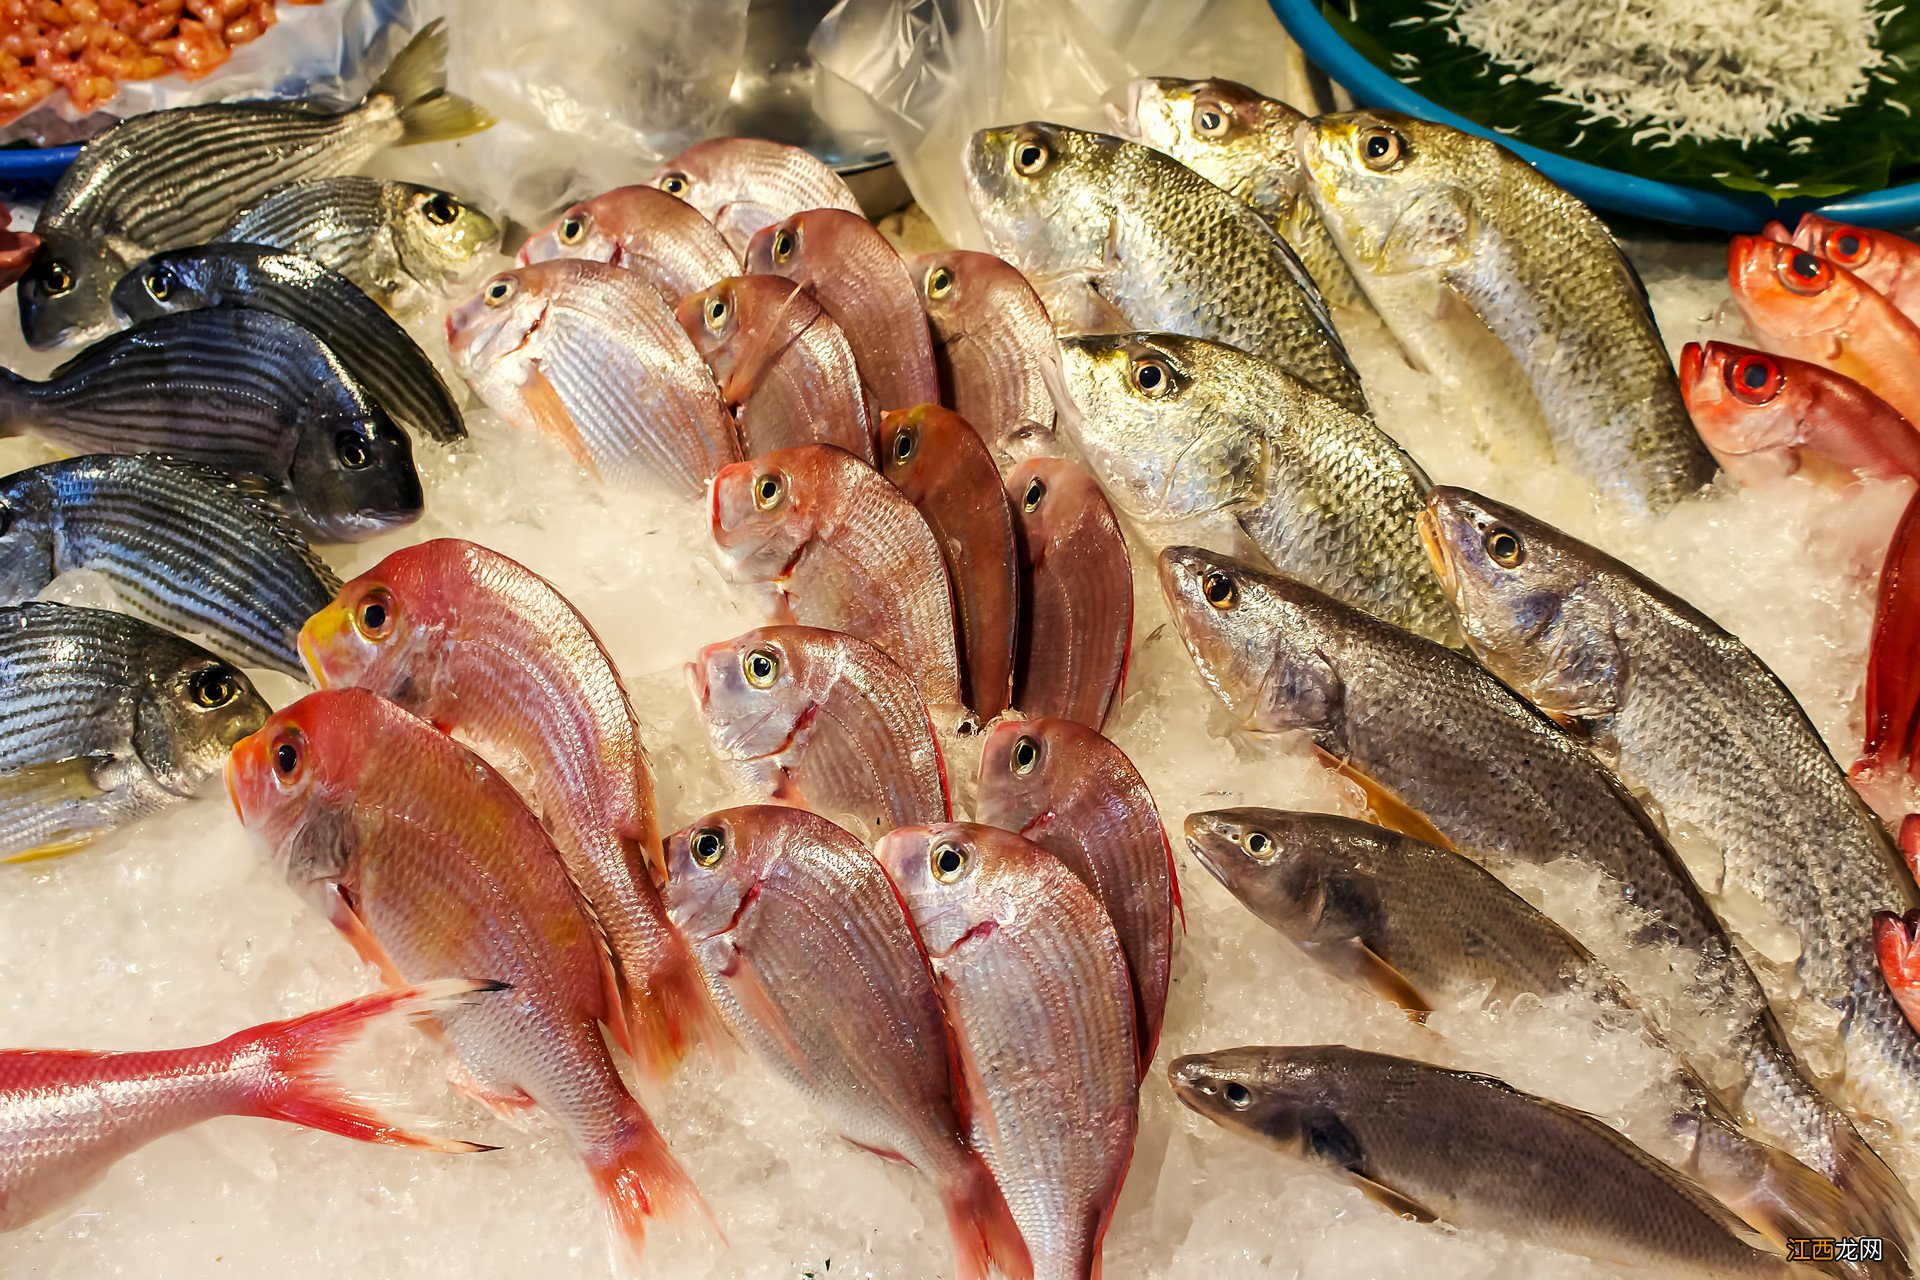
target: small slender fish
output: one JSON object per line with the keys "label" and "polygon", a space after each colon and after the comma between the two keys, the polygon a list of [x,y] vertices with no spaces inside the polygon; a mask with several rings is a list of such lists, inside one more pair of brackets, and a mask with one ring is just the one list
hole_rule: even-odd
{"label": "small slender fish", "polygon": [[1049,436],[1053,428],[1057,411],[1046,380],[1049,368],[1057,363],[1054,326],[1041,299],[1027,279],[1009,263],[991,254],[957,250],[919,256],[910,264],[933,337],[933,351],[942,387],[941,401],[971,423],[992,448],[999,450],[1028,435]]}
{"label": "small slender fish", "polygon": [[650,1078],[664,1079],[695,1043],[725,1043],[686,949],[667,922],[654,881],[663,870],[651,767],[620,673],[589,624],[549,582],[504,555],[460,539],[436,539],[395,552],[342,588],[335,599],[315,611],[300,634],[300,648],[316,684],[368,688],[427,720],[523,766],[532,777],[532,794],[612,954],[637,1062]]}
{"label": "small slender fish", "polygon": [[1873,915],[1873,934],[1877,961],[1891,993],[1911,1027],[1920,1034],[1920,912],[1909,911],[1903,915],[1883,910]]}
{"label": "small slender fish", "polygon": [[511,986],[512,997],[447,1013],[441,1020],[480,1100],[507,1116],[537,1105],[551,1116],[585,1162],[617,1239],[637,1256],[651,1216],[705,1211],[701,1198],[613,1064],[599,1027],[622,1021],[611,966],[558,852],[537,819],[507,781],[454,739],[368,690],[342,689],[314,693],[275,714],[264,728],[234,748],[227,783],[242,822],[302,899],[334,922],[365,960],[377,964],[392,986],[474,972]]}
{"label": "small slender fish", "polygon": [[1129,334],[1066,338],[1061,342],[1062,376],[1078,409],[1068,427],[1107,493],[1138,521],[1176,527],[1195,520],[1228,521],[1276,567],[1407,629],[1446,643],[1457,636],[1457,624],[1431,567],[1418,547],[1417,522],[1429,481],[1420,466],[1367,416],[1352,412],[1293,377],[1278,365],[1221,344],[1169,334]]}
{"label": "small slender fish", "polygon": [[233,220],[213,240],[255,244],[305,256],[346,277],[384,307],[399,313],[414,310],[445,292],[465,286],[500,248],[503,229],[492,217],[444,190],[354,175],[313,178],[278,186]]}
{"label": "small slender fish", "polygon": [[262,726],[271,710],[242,673],[217,655],[156,626],[116,613],[42,602],[0,608],[0,807],[0,862],[28,861],[71,853],[119,826],[204,794],[215,783],[230,747]]}
{"label": "small slender fish", "polygon": [[1007,1277],[1031,1277],[1028,1253],[993,1174],[968,1142],[963,1078],[949,1046],[950,1034],[927,956],[891,880],[861,842],[824,819],[790,807],[749,806],[713,813],[668,838],[668,904],[675,924],[686,934],[722,1013],[737,1036],[856,1145],[915,1168],[940,1191],[962,1280],[986,1280],[991,1266]]}
{"label": "small slender fish", "polygon": [[899,410],[939,400],[940,392],[928,326],[916,286],[900,256],[883,234],[861,215],[836,209],[817,209],[795,214],[755,234],[745,257],[748,272],[782,277],[808,286],[848,340],[871,403],[880,410]]}
{"label": "small slender fish", "polygon": [[809,443],[834,444],[873,464],[873,420],[853,351],[844,333],[809,290],[781,277],[762,275],[731,277],[681,300],[675,309],[678,321],[709,368],[725,402],[734,410],[748,457]]}
{"label": "small slender fish", "polygon": [[740,261],[715,226],[690,205],[653,187],[636,185],[617,188],[566,208],[551,226],[531,237],[519,252],[521,266],[559,258],[573,258],[601,262],[635,272],[652,283],[669,305],[740,272]]}
{"label": "small slender fish", "polygon": [[647,183],[691,205],[719,229],[736,255],[744,260],[751,238],[762,229],[803,210],[830,208],[861,213],[857,199],[839,176],[807,150],[782,143],[752,137],[722,137],[699,142],[661,164]]}
{"label": "small slender fish", "polygon": [[437,20],[412,37],[360,103],[340,113],[300,100],[219,103],[137,114],[92,137],[44,203],[34,230],[43,242],[41,254],[18,288],[22,330],[30,345],[40,349],[90,339],[112,328],[109,292],[130,268],[156,251],[203,242],[219,231],[245,206],[270,191],[300,179],[351,172],[380,149],[462,137],[490,126],[492,116],[446,89],[447,35]]}
{"label": "small slender fish", "polygon": [[1720,464],[1744,486],[1763,485],[1795,474],[1825,485],[1841,488],[1862,478],[1920,477],[1920,434],[1882,399],[1858,383],[1819,365],[1724,343],[1687,343],[1679,358],[1682,393],[1695,426]]}
{"label": "small slender fish", "polygon": [[718,757],[742,763],[768,797],[844,820],[870,839],[898,827],[951,820],[952,812],[943,758],[928,711],[912,678],[875,645],[841,632],[791,625],[760,628],[729,641],[707,646],[687,672]]}
{"label": "small slender fish", "polygon": [[1051,717],[997,724],[986,736],[979,772],[976,816],[981,823],[1016,833],[1051,852],[1085,883],[1106,910],[1127,958],[1134,1000],[1140,1076],[1144,1079],[1159,1042],[1168,986],[1174,917],[1181,907],[1172,852],[1157,808],[1143,779],[1118,747],[1094,731],[1071,720]]}
{"label": "small slender fish", "polygon": [[148,455],[89,455],[27,469],[0,480],[0,604],[14,605],[34,598],[60,574],[83,568],[102,573],[129,609],[174,631],[202,635],[234,661],[302,676],[297,639],[302,624],[331,598],[340,581],[278,509],[214,470]]}
{"label": "small slender fish", "polygon": [[1884,400],[1910,423],[1920,421],[1920,327],[1853,273],[1807,251],[1760,237],[1734,236],[1729,247],[1729,281],[1735,303],[1760,340],[1779,353],[1816,363],[1857,381]]}
{"label": "small slender fish", "polygon": [[556,260],[495,274],[472,298],[454,308],[447,317],[450,351],[465,380],[486,403],[520,428],[548,433],[562,441],[581,465],[608,481],[631,485],[657,479],[687,494],[700,494],[720,468],[742,457],[735,425],[697,353],[656,291],[640,276],[602,263]]}
{"label": "small slender fish", "polygon": [[319,542],[355,542],[418,519],[425,503],[408,438],[321,341],[295,322],[267,311],[219,308],[158,317],[97,343],[37,383],[0,369],[0,435],[34,434],[81,453],[160,453],[263,479],[278,493],[300,526]]}
{"label": "small slender fish", "polygon": [[827,445],[809,445],[776,452],[725,468],[713,485],[711,528],[720,551],[738,579],[772,584],[782,597],[776,620],[843,631],[872,643],[912,675],[930,710],[963,706],[952,594],[937,539],[923,516],[901,492],[853,454]]}
{"label": "small slender fish", "polygon": [[150,1142],[217,1117],[233,1115],[279,1120],[370,1143],[455,1154],[492,1150],[482,1145],[414,1133],[345,1089],[333,1075],[335,1060],[377,1029],[451,1009],[498,987],[488,982],[454,980],[375,994],[286,1021],[265,1023],[208,1045],[185,1049],[138,1052],[0,1050],[0,1233],[16,1230],[60,1208],[93,1186],[112,1165]]}
{"label": "small slender fish", "polygon": [[985,723],[997,717],[1010,704],[1020,611],[1020,558],[1011,508],[997,467],[980,436],[963,417],[932,403],[887,413],[882,416],[880,443],[881,468],[924,516],[940,544],[952,584],[961,633],[967,701]]}
{"label": "small slender fish", "polygon": [[136,323],[173,312],[223,306],[252,308],[276,313],[306,327],[338,357],[342,365],[401,426],[444,443],[467,435],[460,409],[433,364],[406,331],[352,282],[303,256],[250,245],[209,245],[160,253],[134,269],[112,291],[115,309]]}
{"label": "small slender fish", "polygon": [[1369,1198],[1398,1216],[1514,1235],[1617,1264],[1648,1268],[1651,1274],[1709,1280],[1753,1277],[1788,1278],[1812,1273],[1752,1244],[1742,1223],[1707,1193],[1591,1115],[1515,1089],[1494,1078],[1340,1046],[1238,1048],[1180,1058],[1169,1069],[1176,1097],[1202,1117],[1288,1155],[1333,1168]]}
{"label": "small slender fish", "polygon": [[1125,957],[1104,910],[1084,884],[1052,855],[1014,834],[972,823],[901,829],[883,838],[874,853],[899,890],[929,954],[954,1034],[969,1103],[973,1143],[993,1171],[1031,1254],[1034,1280],[1097,1280],[1101,1273],[1101,1244],[1130,1161],[1138,1127],[1139,1093],[1132,1001]]}
{"label": "small slender fish", "polygon": [[1866,726],[1861,758],[1852,767],[1854,776],[1868,780],[1888,769],[1904,767],[1910,774],[1920,770],[1920,666],[1913,658],[1920,650],[1920,499],[1912,499],[1892,535],[1878,581],[1864,692]]}
{"label": "small slender fish", "polygon": [[[1810,212],[1802,213],[1789,242],[1849,271],[1893,303],[1906,316],[1920,325],[1920,244],[1889,231],[1837,222]],[[1789,239],[1769,227],[1768,238]]]}
{"label": "small slender fish", "polygon": [[[1120,318],[1120,329],[1176,332],[1221,341],[1273,360],[1355,412],[1367,412],[1365,395],[1319,291],[1293,251],[1252,209],[1161,151],[1105,135],[1033,122],[974,134],[967,156],[968,192],[990,244],[1039,286],[1057,323],[1066,315],[1091,310]],[[1053,306],[1056,294],[1070,303],[1071,311]]]}
{"label": "small slender fish", "polygon": [[1006,491],[1014,510],[1021,556],[1023,613],[1020,624],[1014,705],[1029,717],[1060,716],[1099,730],[1120,700],[1130,651],[1133,609],[1132,565],[1118,521],[1095,479],[1076,462],[1036,456],[1020,464],[1007,474]]}

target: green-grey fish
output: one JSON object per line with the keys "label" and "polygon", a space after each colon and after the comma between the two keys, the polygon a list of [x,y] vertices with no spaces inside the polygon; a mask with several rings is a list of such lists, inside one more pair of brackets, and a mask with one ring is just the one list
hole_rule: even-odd
{"label": "green-grey fish", "polygon": [[500,248],[503,227],[486,213],[441,189],[356,175],[310,178],[278,187],[226,224],[212,239],[223,242],[252,243],[304,255],[341,274],[391,311],[407,311],[470,283]]}
{"label": "green-grey fish", "polygon": [[1182,1057],[1169,1067],[1175,1095],[1214,1123],[1296,1158],[1331,1168],[1396,1215],[1507,1234],[1662,1276],[1710,1280],[1806,1276],[1814,1273],[1754,1245],[1742,1222],[1701,1188],[1589,1114],[1513,1088],[1499,1079],[1342,1046],[1248,1047]]}
{"label": "green-grey fish", "polygon": [[1603,223],[1590,210],[1503,146],[1456,129],[1391,113],[1366,111],[1317,118],[1300,127],[1299,147],[1311,180],[1310,195],[1326,227],[1397,338],[1416,356],[1432,348],[1422,334],[1435,323],[1430,305],[1408,306],[1405,286],[1416,281],[1458,296],[1492,330],[1524,371],[1558,452],[1602,488],[1641,511],[1662,511],[1712,481],[1716,465],[1691,423],[1641,283]]}
{"label": "green-grey fish", "polygon": [[1292,246],[1328,301],[1338,307],[1367,307],[1366,298],[1304,192],[1306,176],[1293,136],[1306,116],[1283,101],[1265,97],[1242,83],[1218,78],[1189,80],[1167,77],[1145,77],[1131,81],[1108,107],[1120,134],[1171,155],[1208,180],[1249,204]]}
{"label": "green-grey fish", "polygon": [[219,779],[231,746],[264,725],[270,709],[241,672],[224,660],[179,636],[124,614],[45,603],[0,608],[0,861],[25,861],[73,852],[109,830],[205,792]]}
{"label": "green-grey fish", "polygon": [[1416,462],[1367,417],[1335,402],[1269,360],[1215,342],[1176,335],[1139,333],[1062,339],[1063,381],[1079,412],[1065,423],[1108,494],[1137,521],[1176,527],[1193,521],[1230,520],[1274,566],[1381,617],[1444,643],[1457,638],[1457,622],[1419,543],[1417,522],[1430,482]]}
{"label": "green-grey fish", "polygon": [[1056,318],[1091,309],[1122,322],[1097,327],[1184,333],[1227,343],[1268,358],[1357,413],[1367,411],[1360,382],[1317,288],[1293,251],[1252,209],[1161,151],[1106,135],[1033,122],[973,134],[967,159],[969,197],[994,251],[1021,270],[1047,300]]}
{"label": "green-grey fish", "polygon": [[467,436],[459,407],[428,356],[399,324],[349,280],[305,257],[254,245],[205,245],[160,253],[134,269],[115,287],[112,297],[116,310],[135,322],[169,313],[217,306],[244,307],[274,312],[300,324],[319,338],[383,408],[404,427],[443,442]]}
{"label": "green-grey fish", "polygon": [[22,329],[30,345],[42,349],[96,337],[112,328],[109,291],[130,268],[154,252],[205,241],[248,204],[274,189],[302,178],[351,172],[381,148],[461,137],[489,126],[493,118],[473,104],[445,90],[446,34],[438,20],[427,25],[403,48],[362,101],[342,113],[303,101],[252,101],[202,105],[135,115],[91,138],[43,206],[34,230],[44,244],[18,290]]}
{"label": "green-grey fish", "polygon": [[206,636],[215,648],[237,661],[303,676],[297,638],[306,620],[329,603],[341,584],[276,507],[216,471],[194,464],[145,455],[90,455],[31,468],[0,479],[0,605],[30,601],[59,574],[82,568],[101,572],[130,610],[172,630]]}
{"label": "green-grey fish", "polygon": [[1654,821],[1602,761],[1470,657],[1405,632],[1300,583],[1196,548],[1169,548],[1160,557],[1161,584],[1178,630],[1205,679],[1243,726],[1258,732],[1300,731],[1370,789],[1377,811],[1411,817],[1438,838],[1486,865],[1546,865],[1562,859],[1605,872],[1635,928],[1625,940],[1610,928],[1580,940],[1620,971],[1631,947],[1673,947],[1693,1003],[1722,1014],[1710,1019],[1676,1018],[1662,1029],[1683,1059],[1716,1088],[1720,1101],[1847,1191],[1859,1219],[1876,1223],[1892,1248],[1914,1239],[1915,1209],[1898,1180],[1838,1107],[1818,1090],[1772,1013],[1763,988]]}
{"label": "green-grey fish", "polygon": [[216,308],[160,316],[96,343],[38,383],[0,369],[0,436],[30,433],[83,453],[159,453],[188,459],[238,474],[260,477],[276,490],[300,526],[319,541],[354,541],[418,519],[424,501],[408,438],[347,371],[336,355],[305,328],[272,312],[235,308]]}

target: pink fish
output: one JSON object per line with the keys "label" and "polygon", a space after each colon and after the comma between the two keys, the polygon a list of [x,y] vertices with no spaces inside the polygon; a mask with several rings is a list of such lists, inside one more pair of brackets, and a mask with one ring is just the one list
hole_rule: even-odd
{"label": "pink fish", "polygon": [[1019,270],[994,255],[968,251],[952,251],[916,257],[911,265],[934,338],[934,353],[942,381],[943,401],[974,426],[991,448],[1012,453],[1026,436],[1051,436],[1057,411],[1046,380],[1059,359],[1053,324],[1040,297]]}
{"label": "pink fish", "polygon": [[518,262],[523,266],[563,257],[594,261],[632,271],[652,284],[670,306],[685,296],[738,273],[739,261],[716,227],[689,205],[650,186],[625,186],[567,207],[551,226],[531,237],[521,249]]}
{"label": "pink fish", "polygon": [[690,204],[718,228],[737,255],[744,256],[754,233],[789,216],[808,209],[833,208],[860,213],[860,204],[839,176],[808,151],[785,144],[752,137],[721,137],[700,142],[661,164],[647,183]]}

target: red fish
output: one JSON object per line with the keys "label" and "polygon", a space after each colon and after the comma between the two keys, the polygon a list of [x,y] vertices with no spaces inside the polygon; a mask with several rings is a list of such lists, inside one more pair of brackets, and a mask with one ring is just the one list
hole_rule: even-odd
{"label": "red fish", "polygon": [[326,915],[393,984],[477,973],[511,985],[512,997],[453,1012],[441,1020],[479,1098],[506,1114],[536,1104],[551,1115],[585,1161],[617,1237],[637,1254],[652,1215],[706,1210],[699,1194],[621,1078],[599,1029],[622,1020],[611,965],[552,840],[510,784],[476,755],[424,721],[365,689],[315,692],[279,712],[235,748],[228,767],[228,786],[241,818],[297,893]]}
{"label": "red fish", "polygon": [[1803,474],[1823,484],[1843,486],[1863,477],[1885,479],[1906,474],[1920,479],[1920,435],[1886,402],[1851,379],[1816,364],[1724,343],[1686,344],[1679,360],[1681,392],[1697,430],[1720,463],[1744,485],[1763,484],[1788,475]]}
{"label": "red fish", "polygon": [[1029,716],[1062,716],[1098,730],[1119,700],[1130,648],[1133,602],[1132,565],[1118,521],[1096,481],[1082,466],[1069,460],[1039,457],[1021,463],[1007,474],[1006,490],[1014,507],[1022,555],[1022,616],[1014,705]]}
{"label": "red fish", "polygon": [[1904,916],[1884,911],[1875,913],[1873,934],[1877,956],[1884,979],[1911,1027],[1920,1033],[1920,909],[1908,911]]}
{"label": "red fish", "polygon": [[1039,296],[1018,269],[994,255],[967,250],[919,256],[911,263],[934,338],[934,352],[942,380],[943,400],[977,429],[990,447],[1004,451],[1028,435],[1050,436],[1057,413],[1046,379],[1058,360],[1054,326]]}
{"label": "red fish", "polygon": [[91,1187],[115,1162],[157,1138],[219,1116],[236,1115],[280,1120],[374,1143],[452,1153],[492,1150],[482,1145],[415,1134],[344,1091],[329,1072],[335,1060],[376,1026],[451,1009],[501,985],[489,981],[453,980],[384,992],[286,1021],[267,1023],[203,1047],[155,1052],[0,1051],[0,1232],[12,1231],[42,1217]]}
{"label": "red fish", "polygon": [[1920,325],[1920,244],[1888,231],[1834,222],[1809,211],[1801,216],[1790,242],[1850,271],[1893,303],[1902,313]]}
{"label": "red fish", "polygon": [[847,338],[872,406],[883,411],[939,401],[940,393],[929,332],[916,287],[898,253],[879,230],[859,214],[836,209],[815,209],[793,215],[755,235],[746,254],[747,271],[778,276],[807,285]]}
{"label": "red fish", "polygon": [[664,1079],[695,1042],[725,1043],[689,954],[666,920],[654,877],[663,873],[651,772],[641,735],[618,671],[590,625],[549,582],[506,556],[460,539],[440,539],[401,549],[343,587],[333,602],[310,619],[301,633],[301,651],[318,685],[369,688],[437,725],[529,769],[535,799],[611,951],[621,983],[634,1054],[647,1076]]}
{"label": "red fish", "polygon": [[625,186],[567,207],[551,226],[531,237],[521,249],[518,262],[524,266],[556,258],[576,258],[605,263],[634,272],[654,286],[670,307],[681,298],[738,273],[740,263],[720,232],[691,206],[650,186]]}
{"label": "red fish", "polygon": [[1892,536],[1881,571],[1872,628],[1864,696],[1866,729],[1861,759],[1853,766],[1854,776],[1865,780],[1898,763],[1914,771],[1920,739],[1920,497],[1919,493],[1910,502]]}
{"label": "red fish", "polygon": [[860,213],[859,203],[843,180],[816,157],[802,148],[754,137],[720,137],[697,143],[659,166],[647,183],[690,204],[716,225],[736,254],[744,256],[753,234],[803,209],[834,208]]}
{"label": "red fish", "polygon": [[1010,705],[1020,608],[1019,557],[1013,518],[997,467],[982,440],[964,418],[933,403],[883,414],[880,447],[882,472],[900,488],[926,518],[940,544],[952,583],[962,636],[968,703],[984,721],[991,721]]}

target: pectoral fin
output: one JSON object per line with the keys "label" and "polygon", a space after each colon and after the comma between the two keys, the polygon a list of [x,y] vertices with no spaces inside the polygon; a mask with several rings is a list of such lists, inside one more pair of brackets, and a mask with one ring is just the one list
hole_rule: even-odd
{"label": "pectoral fin", "polygon": [[1449,850],[1454,848],[1450,841],[1422,815],[1381,785],[1355,767],[1322,749],[1316,748],[1324,763],[1361,788],[1365,794],[1373,820],[1379,825],[1403,834]]}
{"label": "pectoral fin", "polygon": [[1438,1215],[1423,1205],[1391,1187],[1349,1170],[1346,1174],[1350,1180],[1364,1195],[1399,1216],[1423,1223],[1435,1221]]}
{"label": "pectoral fin", "polygon": [[1414,984],[1394,966],[1359,939],[1355,938],[1329,944],[1313,943],[1313,954],[1322,958],[1332,967],[1404,1009],[1416,1020],[1423,1020],[1433,1009]]}
{"label": "pectoral fin", "polygon": [[[0,810],[53,813],[68,805],[96,800],[108,793],[97,782],[96,771],[111,762],[108,756],[86,755],[0,771]],[[69,854],[93,842],[100,832],[59,821],[42,835],[39,845],[4,857],[0,862],[19,864],[54,858]]]}
{"label": "pectoral fin", "polygon": [[520,388],[522,404],[538,429],[559,439],[580,464],[597,475],[598,468],[573,417],[567,409],[558,391],[547,376],[538,360],[534,360],[527,378]]}

